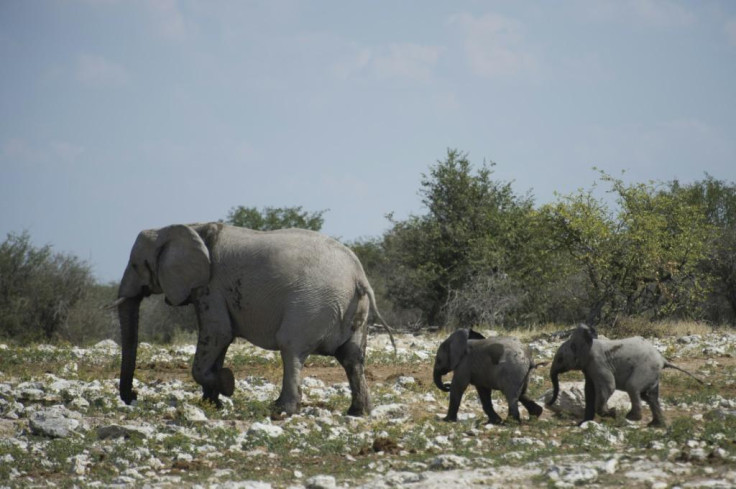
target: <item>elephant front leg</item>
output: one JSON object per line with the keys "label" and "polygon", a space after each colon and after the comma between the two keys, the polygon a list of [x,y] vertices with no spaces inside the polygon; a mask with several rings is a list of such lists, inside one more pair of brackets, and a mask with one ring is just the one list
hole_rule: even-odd
{"label": "elephant front leg", "polygon": [[214,371],[218,373],[218,387],[214,387],[210,386],[203,386],[203,401],[212,402],[218,410],[222,408],[222,403],[219,398],[220,392],[219,387],[223,389],[222,393],[230,397],[234,391],[234,377],[231,370],[227,368],[223,368],[224,361],[227,351],[227,347],[220,355],[217,360],[214,367]]}
{"label": "elephant front leg", "polygon": [[595,380],[595,410],[601,417],[610,417],[615,418],[616,414],[616,410],[612,408],[608,408],[607,403],[609,399],[615,390],[615,378],[611,372],[607,372]]}
{"label": "elephant front leg", "polygon": [[282,350],[281,354],[283,366],[283,374],[281,394],[274,404],[274,408],[275,414],[284,413],[291,415],[297,413],[300,407],[301,395],[300,383],[301,381],[301,372],[305,358],[293,353]]}
{"label": "elephant front leg", "polygon": [[464,393],[468,385],[468,382],[463,382],[459,380],[459,376],[455,374],[451,383],[449,408],[446,417],[442,419],[445,421],[453,422],[457,421],[457,416]]}
{"label": "elephant front leg", "polygon": [[193,378],[203,387],[203,399],[213,402],[219,409],[222,405],[218,398],[220,394],[230,397],[234,391],[234,377],[231,370],[223,367],[227,350],[233,339],[229,318],[224,305],[220,308],[214,306],[207,297],[208,302],[200,302],[195,305],[199,323],[199,336],[192,371]]}
{"label": "elephant front leg", "polygon": [[590,421],[594,419],[595,415],[595,410],[596,390],[595,385],[591,377],[585,372],[584,397],[585,403],[584,418],[582,422]]}

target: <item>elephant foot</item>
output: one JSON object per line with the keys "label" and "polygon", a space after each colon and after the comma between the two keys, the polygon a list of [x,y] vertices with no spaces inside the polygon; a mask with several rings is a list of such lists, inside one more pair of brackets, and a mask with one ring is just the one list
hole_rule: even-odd
{"label": "elephant foot", "polygon": [[489,417],[488,421],[486,424],[500,425],[504,423],[502,419],[503,418],[498,417],[492,418]]}
{"label": "elephant foot", "polygon": [[271,408],[272,414],[272,419],[274,415],[284,417],[283,415],[290,416],[299,412],[300,406],[298,402],[287,402],[277,399],[273,404]]}
{"label": "elephant foot", "polygon": [[214,405],[217,410],[221,410],[223,407],[223,403],[220,401],[218,396],[216,394],[214,397],[206,395],[203,395],[202,400],[203,403],[210,403]]}
{"label": "elephant foot", "polygon": [[218,388],[219,392],[225,396],[229,397],[233,396],[235,383],[233,372],[228,368],[222,368],[217,372],[218,382]]}
{"label": "elephant foot", "polygon": [[134,390],[130,390],[126,392],[122,391],[121,390],[120,396],[126,405],[130,405],[133,402],[137,400],[137,392]]}
{"label": "elephant foot", "polygon": [[369,415],[371,410],[368,407],[368,409],[361,407],[356,407],[352,406],[348,409],[347,414],[349,416],[361,417],[364,416]]}
{"label": "elephant foot", "polygon": [[654,418],[649,424],[648,422],[648,427],[662,427],[662,428],[666,427],[666,423],[664,420]]}
{"label": "elephant foot", "polygon": [[615,418],[616,416],[616,409],[614,408],[609,408],[611,409],[603,410],[598,413],[601,417]]}
{"label": "elephant foot", "polygon": [[448,415],[443,418],[443,421],[448,422],[457,422],[457,416],[452,416]]}
{"label": "elephant foot", "polygon": [[532,401],[524,404],[525,407],[531,416],[538,417],[543,413],[543,408],[535,402]]}
{"label": "elephant foot", "polygon": [[626,415],[626,419],[632,421],[639,421],[643,418],[641,412],[637,412],[631,411]]}

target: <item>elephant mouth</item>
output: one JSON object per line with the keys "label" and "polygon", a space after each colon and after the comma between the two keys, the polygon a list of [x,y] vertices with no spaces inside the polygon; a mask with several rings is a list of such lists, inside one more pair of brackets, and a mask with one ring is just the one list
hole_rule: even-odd
{"label": "elephant mouth", "polygon": [[442,377],[450,371],[434,370],[434,374],[433,376],[436,387],[440,390],[444,392],[450,392],[451,388],[449,383],[443,383]]}

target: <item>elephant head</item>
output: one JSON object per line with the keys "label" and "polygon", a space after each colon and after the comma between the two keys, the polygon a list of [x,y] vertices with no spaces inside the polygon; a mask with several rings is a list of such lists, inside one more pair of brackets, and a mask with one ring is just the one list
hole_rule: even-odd
{"label": "elephant head", "polygon": [[450,391],[450,384],[443,382],[442,377],[451,371],[455,370],[466,353],[469,339],[485,339],[481,334],[472,330],[465,329],[461,329],[456,331],[440,344],[435,359],[433,375],[435,385],[441,390],[446,392]]}
{"label": "elephant head", "polygon": [[555,355],[550,372],[550,376],[553,386],[553,394],[550,400],[546,404],[551,406],[555,402],[559,393],[559,383],[558,378],[559,374],[567,372],[571,370],[578,370],[582,369],[591,347],[594,339],[598,337],[597,333],[595,329],[584,324],[580,324],[573,332],[569,339],[560,346]]}
{"label": "elephant head", "polygon": [[122,363],[121,361],[120,394],[122,399],[127,405],[136,399],[136,393],[131,389],[135,367],[138,338],[138,318],[140,302],[143,298],[153,294],[164,293],[169,304],[174,305],[182,305],[187,303],[193,290],[208,283],[210,276],[210,254],[202,239],[190,226],[174,225],[156,230],[147,230],[140,233],[135,242],[119,288],[118,298],[113,305],[117,306],[121,327]]}

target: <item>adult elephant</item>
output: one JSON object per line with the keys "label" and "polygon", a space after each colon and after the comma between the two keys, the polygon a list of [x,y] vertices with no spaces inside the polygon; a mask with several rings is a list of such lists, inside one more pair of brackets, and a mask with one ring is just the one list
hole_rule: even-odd
{"label": "adult elephant", "polygon": [[135,242],[119,288],[117,305],[121,327],[122,359],[119,390],[122,400],[129,405],[137,396],[132,387],[138,340],[139,307],[142,299],[152,294],[164,293],[168,304],[176,306],[194,304],[200,330],[192,370],[193,378],[203,387],[203,398],[220,406],[219,395],[232,396],[234,389],[234,376],[230,369],[223,367],[227,349],[235,337],[242,337],[261,348],[280,351],[283,362],[283,380],[281,394],[275,402],[276,411],[292,414],[298,411],[300,402],[300,373],[308,354],[333,355],[346,371],[353,398],[348,413],[352,415],[369,414],[371,403],[364,373],[367,319],[370,311],[389,329],[376,307],[374,294],[358,259],[347,247],[328,237],[312,231],[293,229],[263,232],[217,223],[189,225],[175,225],[140,232]]}

